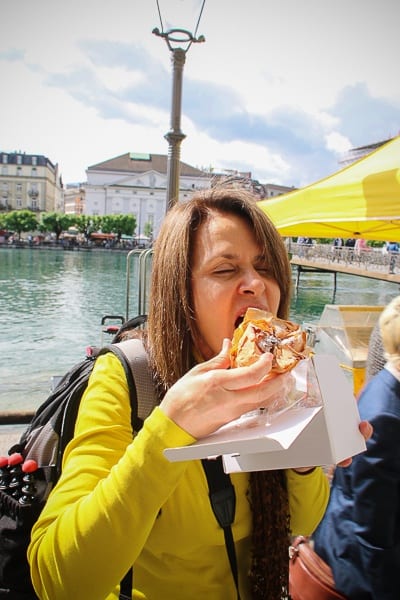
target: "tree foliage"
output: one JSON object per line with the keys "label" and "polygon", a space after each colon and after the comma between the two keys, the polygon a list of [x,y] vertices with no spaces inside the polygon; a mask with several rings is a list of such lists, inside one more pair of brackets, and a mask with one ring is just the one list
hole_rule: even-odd
{"label": "tree foliage", "polygon": [[122,235],[132,235],[136,227],[136,219],[133,215],[127,214],[121,214],[117,215],[106,215],[102,217],[102,221],[101,226],[103,233],[115,233],[117,236],[119,242]]}
{"label": "tree foliage", "polygon": [[3,219],[4,225],[9,231],[17,232],[19,240],[22,232],[28,232],[35,231],[38,227],[38,223],[37,218],[35,213],[29,210],[16,210],[5,214]]}
{"label": "tree foliage", "polygon": [[58,240],[62,232],[67,230],[68,228],[74,224],[74,217],[63,213],[51,212],[47,213],[42,213],[40,227],[41,231],[52,232],[56,234],[56,238],[58,242]]}
{"label": "tree foliage", "polygon": [[146,237],[152,238],[153,234],[153,227],[151,222],[146,222],[144,225],[144,235],[148,236]]}
{"label": "tree foliage", "polygon": [[102,226],[102,217],[100,216],[78,215],[74,215],[74,224],[80,233],[84,235],[87,240],[91,233],[98,231]]}

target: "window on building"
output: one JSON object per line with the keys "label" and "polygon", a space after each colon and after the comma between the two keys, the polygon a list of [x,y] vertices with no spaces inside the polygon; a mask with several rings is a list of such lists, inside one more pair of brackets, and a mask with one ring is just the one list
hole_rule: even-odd
{"label": "window on building", "polygon": [[22,167],[17,167],[17,176],[21,176],[22,172]]}
{"label": "window on building", "polygon": [[8,162],[8,156],[7,154],[3,154],[2,157],[2,162],[3,164],[7,164]]}
{"label": "window on building", "polygon": [[17,196],[16,199],[16,206],[17,210],[18,208],[22,208],[22,198],[19,196]]}
{"label": "window on building", "polygon": [[37,176],[37,171],[36,167],[33,167],[31,173],[32,176],[35,177]]}
{"label": "window on building", "polygon": [[20,165],[22,164],[22,157],[21,155],[17,155],[17,164]]}
{"label": "window on building", "polygon": [[8,167],[6,166],[2,166],[2,174],[3,176],[7,176],[8,174]]}
{"label": "window on building", "polygon": [[37,165],[37,158],[36,156],[32,156],[32,165],[35,166]]}

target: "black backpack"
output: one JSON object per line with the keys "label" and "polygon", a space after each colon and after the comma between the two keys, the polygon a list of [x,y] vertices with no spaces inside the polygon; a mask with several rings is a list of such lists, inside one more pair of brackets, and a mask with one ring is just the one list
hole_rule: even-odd
{"label": "black backpack", "polygon": [[[0,457],[0,597],[6,597],[10,600],[32,600],[37,598],[31,583],[30,572],[26,554],[32,527],[40,514],[52,489],[60,477],[63,452],[73,436],[75,423],[82,395],[86,388],[97,356],[111,351],[120,359],[126,374],[130,393],[132,430],[137,432],[155,405],[155,393],[143,344],[139,338],[116,342],[128,332],[143,323],[147,317],[140,316],[125,323],[114,338],[111,344],[100,348],[91,348],[86,358],[67,372],[47,399],[36,411],[28,427],[21,436],[20,441],[9,449],[7,457]],[[131,597],[131,574],[129,573],[121,586],[121,599],[126,594]]]}
{"label": "black backpack", "polygon": [[[141,315],[123,324],[110,344],[101,348],[91,348],[87,357],[65,374],[49,397],[36,411],[28,427],[22,435],[19,442],[10,448],[7,457],[0,457],[0,598],[11,600],[37,600],[31,581],[30,570],[26,555],[32,527],[39,516],[51,491],[61,475],[62,459],[67,444],[72,439],[80,401],[85,390],[96,359],[101,354],[112,352],[120,359],[126,374],[130,395],[132,431],[140,431],[144,420],[151,412],[156,404],[156,396],[153,382],[148,365],[147,355],[141,339],[125,339],[131,330],[145,323],[146,315]],[[220,456],[215,460],[203,460],[202,464],[208,481],[210,502],[215,516],[224,533],[226,548],[235,584],[238,591],[238,580],[235,550],[231,527],[235,513],[235,493],[228,474],[224,473],[222,460]],[[132,567],[121,582],[119,600],[130,600],[132,596],[133,572]],[[236,597],[240,600],[239,591]]]}

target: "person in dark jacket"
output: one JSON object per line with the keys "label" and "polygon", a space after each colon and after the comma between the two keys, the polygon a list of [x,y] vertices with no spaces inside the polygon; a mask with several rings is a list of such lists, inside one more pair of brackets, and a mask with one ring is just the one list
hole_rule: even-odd
{"label": "person in dark jacket", "polygon": [[366,419],[373,425],[373,435],[367,442],[367,450],[354,458],[352,464],[346,469],[335,469],[330,498],[326,512],[313,537],[315,550],[331,567],[337,589],[351,600],[399,600],[400,548],[400,295],[390,302],[382,312],[379,321],[380,330],[386,362],[384,367],[368,381],[359,398],[359,411],[362,419]]}

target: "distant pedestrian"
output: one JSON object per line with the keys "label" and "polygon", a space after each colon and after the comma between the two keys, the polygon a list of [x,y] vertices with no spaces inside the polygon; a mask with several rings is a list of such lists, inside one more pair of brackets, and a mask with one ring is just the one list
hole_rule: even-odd
{"label": "distant pedestrian", "polygon": [[356,255],[361,256],[363,252],[368,251],[369,247],[365,239],[363,238],[358,238],[355,243],[354,249]]}
{"label": "distant pedestrian", "polygon": [[391,241],[387,243],[387,251],[390,252],[399,252],[399,245],[397,242]]}
{"label": "distant pedestrian", "polygon": [[355,242],[356,242],[355,238],[348,238],[345,243],[346,251],[346,259],[351,263],[354,257],[354,250]]}
{"label": "distant pedestrian", "polygon": [[389,272],[391,274],[395,273],[395,269],[397,258],[396,256],[399,252],[399,245],[398,243],[394,241],[389,241],[386,246],[388,254],[390,255]]}
{"label": "distant pedestrian", "polygon": [[343,245],[343,239],[339,237],[334,239],[333,244],[333,251],[332,262],[336,261],[335,260],[336,258],[339,262],[339,260],[341,253],[341,249]]}

